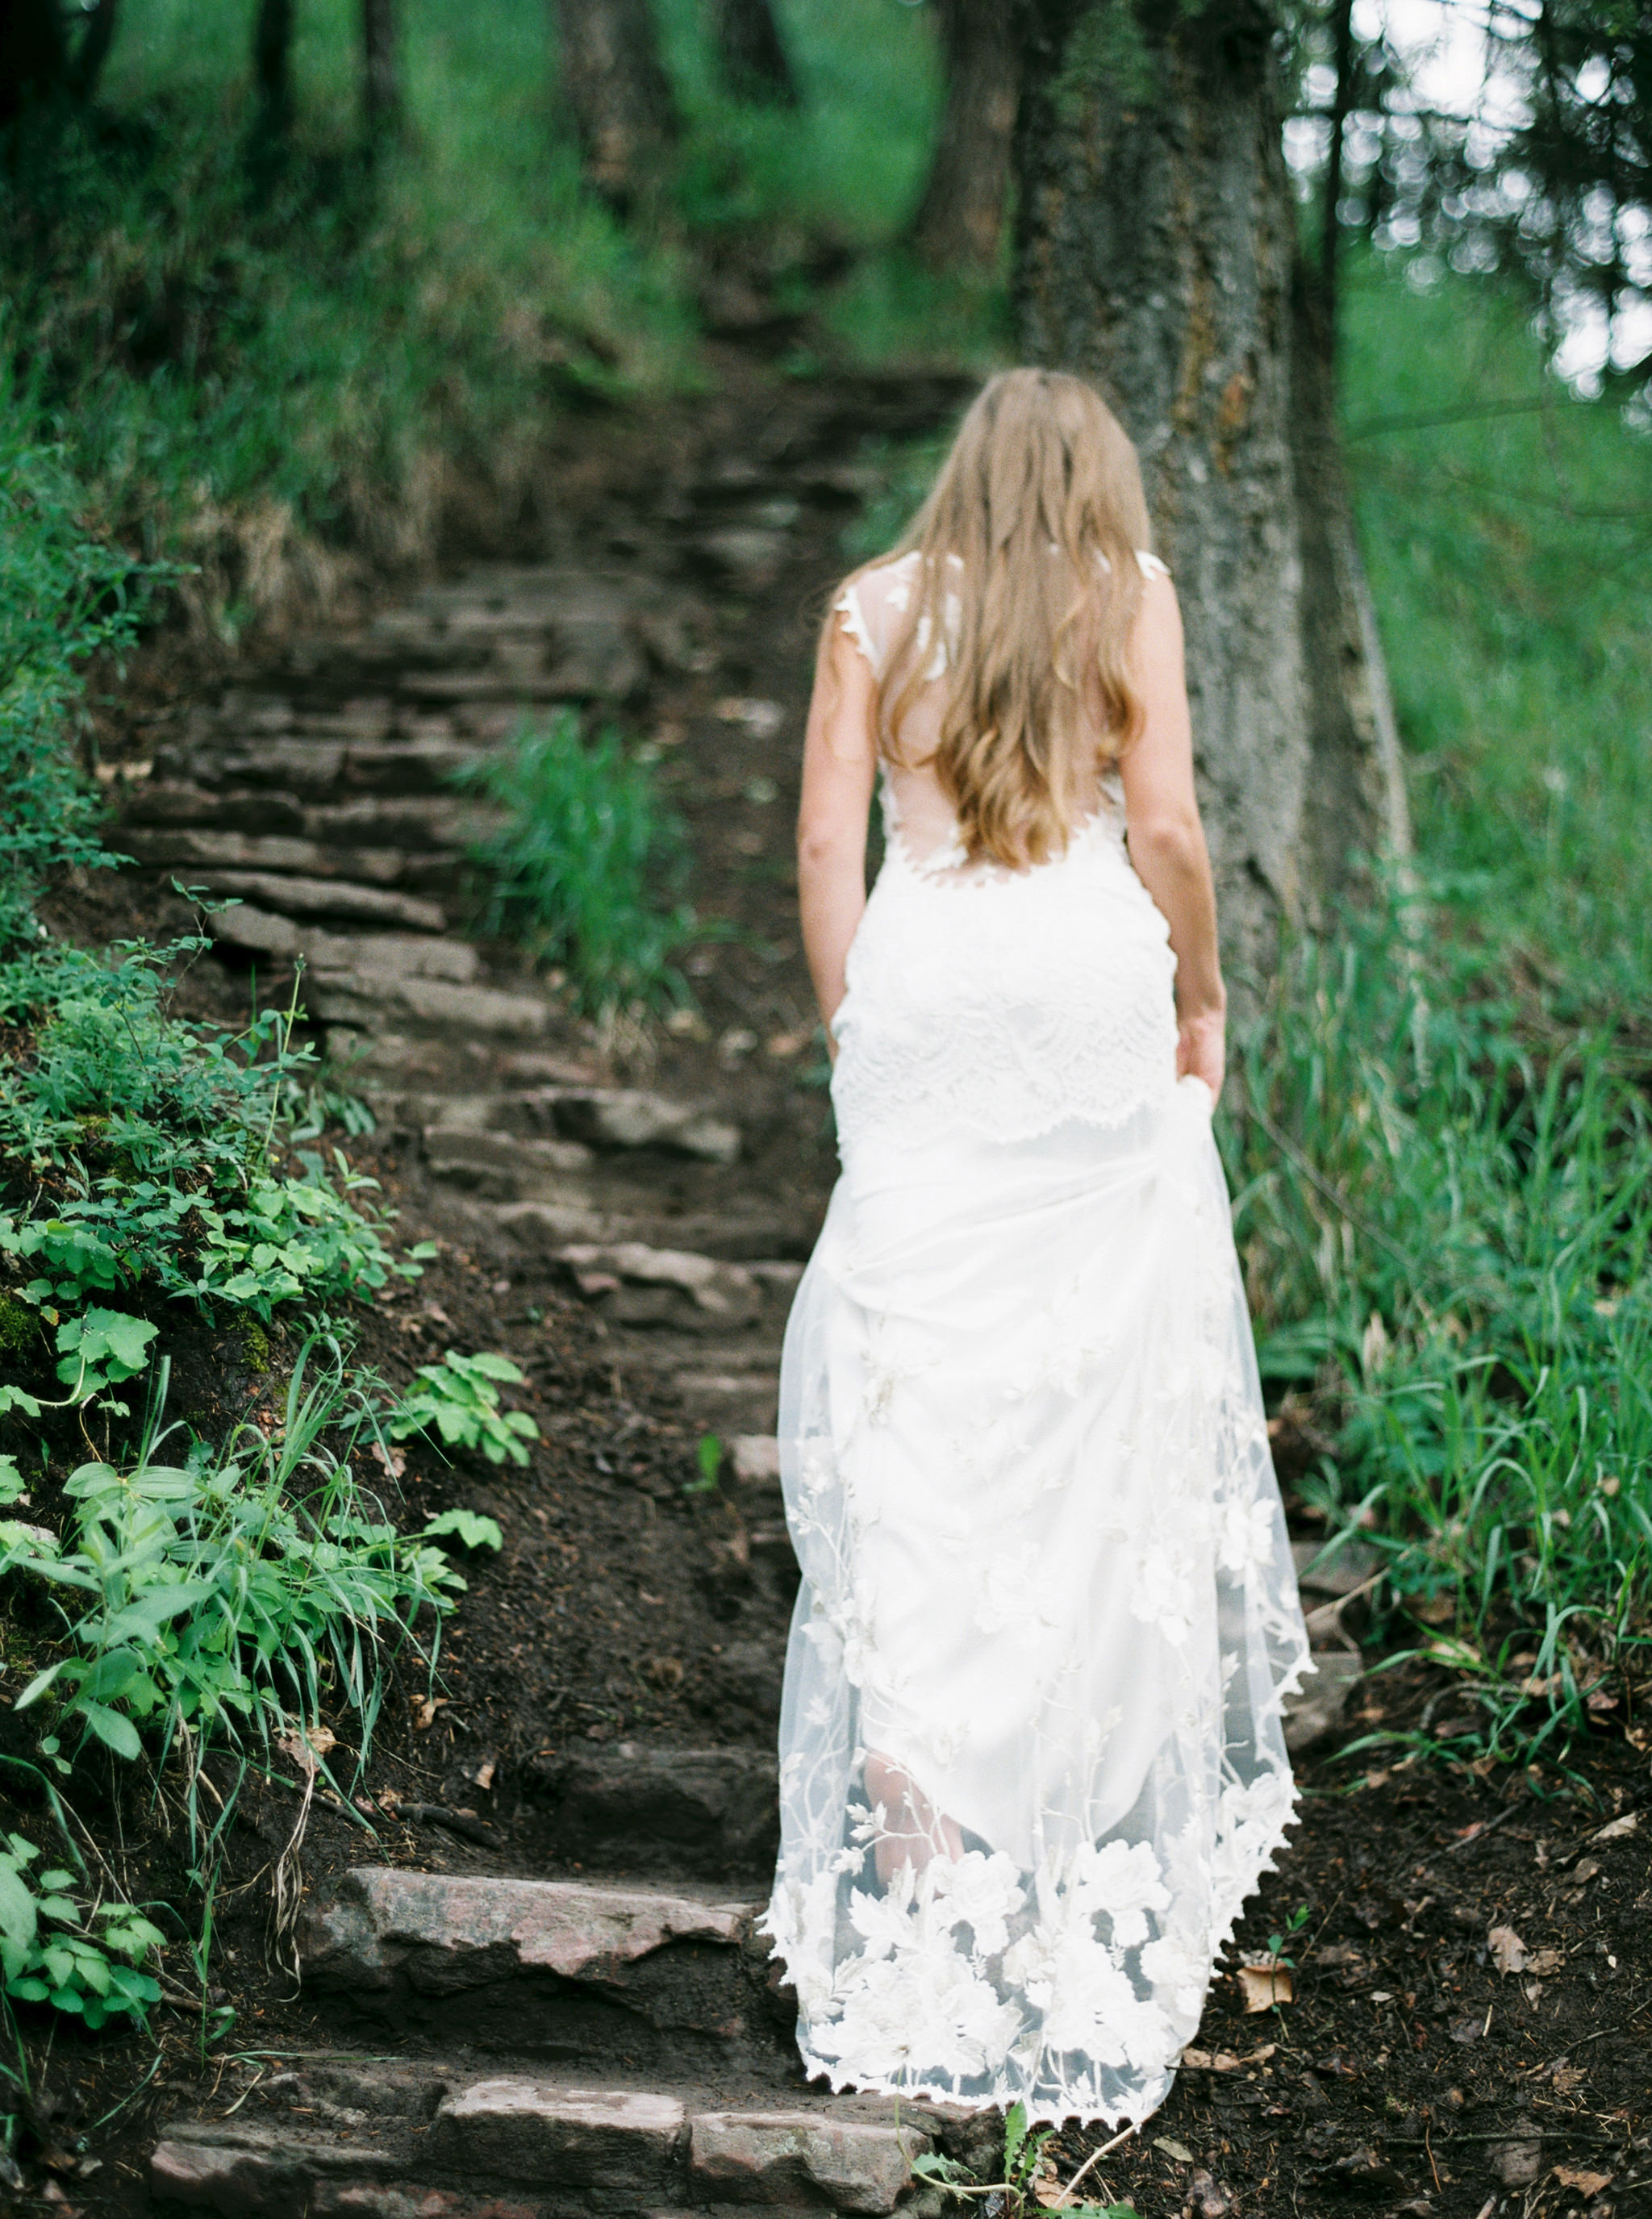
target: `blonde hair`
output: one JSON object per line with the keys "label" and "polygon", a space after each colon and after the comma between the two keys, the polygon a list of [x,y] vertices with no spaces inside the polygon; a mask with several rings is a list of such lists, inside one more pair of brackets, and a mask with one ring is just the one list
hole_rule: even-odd
{"label": "blonde hair", "polygon": [[1021,368],[992,377],[969,408],[930,493],[891,556],[917,552],[916,590],[883,662],[877,693],[879,749],[902,764],[900,727],[928,680],[925,643],[947,641],[947,689],[937,747],[925,760],[953,807],[968,855],[1020,868],[1064,849],[1090,782],[1084,771],[1114,768],[1140,728],[1142,709],[1131,681],[1127,650],[1144,585],[1136,554],[1152,544],[1137,452],[1116,418],[1088,383],[1063,373]]}

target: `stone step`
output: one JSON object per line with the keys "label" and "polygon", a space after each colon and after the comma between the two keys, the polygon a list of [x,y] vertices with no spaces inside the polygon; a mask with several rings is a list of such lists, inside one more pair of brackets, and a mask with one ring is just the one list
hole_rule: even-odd
{"label": "stone step", "polygon": [[148,2187],[159,2203],[252,2219],[563,2219],[563,2214],[740,2210],[886,2215],[903,2208],[929,2219],[941,2199],[915,2179],[911,2165],[960,2116],[941,2107],[804,2094],[755,2104],[684,2080],[583,2079],[525,2070],[486,2073],[453,2064],[420,2069],[377,2060],[302,2055],[251,2083],[231,2116],[175,2120],[151,2155]]}
{"label": "stone step", "polygon": [[773,1753],[734,1747],[692,1749],[626,1743],[543,1752],[528,1761],[521,1778],[536,1851],[549,1858],[612,1873],[698,1880],[739,1878],[766,1887],[773,1875],[779,1840],[777,1763]]}
{"label": "stone step", "polygon": [[745,1203],[721,1210],[671,1212],[661,1207],[649,1208],[651,1198],[634,1190],[628,1208],[621,1202],[626,1190],[617,1183],[596,1186],[599,1222],[574,1223],[561,1204],[531,1202],[488,1205],[490,1218],[515,1246],[555,1261],[563,1246],[588,1241],[614,1244],[636,1240],[653,1248],[688,1251],[716,1260],[741,1264],[754,1254],[772,1256],[787,1251],[807,1254],[812,1232],[802,1219]]}
{"label": "stone step", "polygon": [[182,780],[160,780],[138,783],[125,800],[121,813],[122,837],[129,840],[128,827],[184,827],[265,834],[303,835],[307,830],[306,811],[295,795],[276,792],[214,792],[207,787]]}
{"label": "stone step", "polygon": [[375,924],[435,935],[445,933],[447,920],[444,909],[431,900],[341,879],[322,879],[247,870],[190,867],[188,879],[215,894],[232,895],[285,917]]}
{"label": "stone step", "polygon": [[546,1091],[540,1096],[558,1131],[602,1150],[654,1149],[724,1165],[735,1162],[740,1149],[739,1127],[701,1106],[681,1103],[642,1090],[592,1088]]}
{"label": "stone step", "polygon": [[193,743],[183,749],[157,750],[156,768],[166,779],[209,787],[269,789],[323,804],[341,802],[351,794],[380,793],[394,797],[442,795],[455,772],[478,761],[487,750],[475,743],[448,734],[352,740],[301,735],[255,738],[246,735]]}
{"label": "stone step", "polygon": [[409,860],[400,849],[332,846],[283,834],[257,835],[235,830],[166,827],[152,830],[134,828],[122,836],[135,861],[146,866],[189,871],[208,867],[298,874],[308,879],[350,880],[380,887],[403,884],[409,875]]}
{"label": "stone step", "polygon": [[636,1242],[568,1244],[556,1253],[568,1281],[607,1323],[634,1327],[662,1327],[697,1333],[724,1332],[755,1323],[766,1310],[764,1281],[741,1266],[684,1250],[663,1249]]}
{"label": "stone step", "polygon": [[481,966],[476,948],[466,941],[421,934],[340,934],[242,902],[208,918],[208,927],[215,941],[230,947],[290,960],[303,960],[317,977],[363,973],[386,979],[423,978],[467,985],[478,979]]}
{"label": "stone step", "polygon": [[754,1933],[759,1905],[644,1887],[431,1874],[390,1868],[363,1868],[346,1873],[332,1898],[308,1907],[299,1933],[302,1986],[353,2025],[389,2026],[424,2037],[576,2062],[583,2068],[684,2069],[691,2059],[707,2070],[746,2072],[769,2082],[793,2073],[785,2017],[766,1986],[767,1945]]}
{"label": "stone step", "polygon": [[542,1139],[524,1139],[489,1131],[436,1125],[423,1128],[422,1155],[429,1176],[477,1197],[498,1202],[537,1201],[594,1216],[599,1206],[588,1181],[578,1178],[596,1161],[593,1152],[579,1142]]}
{"label": "stone step", "polygon": [[[390,1019],[398,1026],[506,1037],[530,1037],[543,1032],[550,1022],[551,1006],[536,995],[448,980],[354,968],[326,974],[306,991],[307,1006],[314,1020],[351,1035],[373,1035]],[[341,1041],[329,1047],[336,1060],[353,1042]]]}

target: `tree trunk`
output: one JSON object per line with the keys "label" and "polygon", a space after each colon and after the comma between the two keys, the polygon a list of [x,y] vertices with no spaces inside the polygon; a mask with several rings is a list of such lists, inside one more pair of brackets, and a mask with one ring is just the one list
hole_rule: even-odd
{"label": "tree trunk", "polygon": [[67,71],[67,55],[56,0],[0,0],[0,124],[10,120],[28,100],[48,97],[63,88]]}
{"label": "tree trunk", "polygon": [[397,0],[361,0],[363,110],[370,146],[394,134],[400,127],[401,117],[398,55]]}
{"label": "tree trunk", "polygon": [[284,136],[291,122],[292,103],[290,64],[294,23],[294,0],[258,0],[253,39],[253,75],[258,109],[258,129],[270,139]]}
{"label": "tree trunk", "polygon": [[742,100],[794,107],[799,104],[798,90],[769,0],[713,0],[715,39],[722,74],[730,90]]}
{"label": "tree trunk", "polygon": [[71,73],[72,89],[78,97],[89,103],[94,96],[114,39],[117,23],[119,0],[96,0],[85,19],[83,33],[75,53]]}
{"label": "tree trunk", "polygon": [[1320,274],[1326,342],[1334,362],[1338,320],[1340,239],[1339,206],[1342,194],[1347,121],[1351,104],[1354,53],[1351,0],[1333,0],[1332,27],[1335,80],[1330,125],[1321,232]]}
{"label": "tree trunk", "polygon": [[556,0],[563,90],[572,113],[587,182],[623,215],[653,196],[663,177],[668,152],[678,133],[678,120],[670,84],[661,65],[649,0]]}
{"label": "tree trunk", "polygon": [[1177,576],[1184,618],[1197,766],[1221,902],[1225,952],[1240,991],[1270,968],[1282,923],[1323,923],[1355,872],[1354,855],[1406,843],[1400,764],[1363,580],[1336,435],[1329,357],[1297,245],[1295,213],[1283,162],[1270,16],[1259,0],[1210,0],[1198,16],[1146,4],[1127,16],[1119,0],[1028,0],[1018,162],[1017,308],[1027,356],[1091,377],[1140,448],[1160,548]]}
{"label": "tree trunk", "polygon": [[937,145],[924,191],[911,224],[910,240],[919,257],[938,270],[989,269],[996,263],[1001,239],[1016,109],[1020,64],[1010,0],[939,0],[945,75],[944,108]]}

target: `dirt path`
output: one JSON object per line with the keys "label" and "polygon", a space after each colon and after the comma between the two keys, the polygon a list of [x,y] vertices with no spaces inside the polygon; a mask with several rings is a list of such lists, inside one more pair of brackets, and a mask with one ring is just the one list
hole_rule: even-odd
{"label": "dirt path", "polygon": [[[250,2054],[202,2086],[168,2067],[151,2129],[118,2159],[112,2188],[201,2210],[435,2219],[751,2205],[928,2210],[907,2172],[916,2135],[971,2144],[961,2123],[805,2089],[753,1923],[774,1847],[773,1731],[794,1581],[771,1441],[779,1333],[835,1168],[794,915],[791,830],[813,635],[866,473],[865,440],[927,429],[951,396],[932,380],[792,386],[746,376],[670,432],[569,482],[540,560],[478,566],[245,671],[145,748],[121,836],[146,869],[239,898],[217,922],[225,997],[276,999],[302,955],[306,1002],[332,1059],[379,1120],[370,1144],[412,1237],[435,1234],[440,1262],[363,1321],[362,1352],[395,1380],[443,1347],[503,1349],[522,1364],[543,1442],[525,1475],[413,1457],[401,1480],[410,1507],[464,1501],[500,1519],[506,1546],[474,1563],[436,1706],[410,1684],[374,1773],[376,1840],[323,1810],[313,1836],[301,1993],[260,1974],[252,1903],[223,1966]],[[1146,2211],[1340,2210],[1351,2191],[1389,2211],[1605,2210],[1649,2165],[1636,2060],[1647,2002],[1645,1750],[1614,1738],[1594,1765],[1602,1803],[1543,1804],[1428,1771],[1373,1769],[1358,1794],[1316,1803],[1242,1941],[1291,1931],[1299,1999],[1258,2019],[1224,1980],[1171,2104],[1102,2168],[1106,2190]],[[649,741],[695,842],[697,907],[727,929],[691,961],[704,1018],[625,1063],[501,950],[467,939],[458,891],[465,814],[444,781],[537,705],[594,702]],[[1357,1669],[1337,1607],[1366,1568],[1345,1560],[1304,1582],[1326,1661],[1319,1708],[1296,1731],[1323,1749]],[[1355,1727],[1409,1725],[1424,1692],[1402,1678],[1360,1691]],[[249,1859],[289,1814],[249,1806]],[[1491,1928],[1517,1928],[1528,1962],[1506,1974]],[[697,1488],[705,1436],[721,1444],[720,1484]]]}

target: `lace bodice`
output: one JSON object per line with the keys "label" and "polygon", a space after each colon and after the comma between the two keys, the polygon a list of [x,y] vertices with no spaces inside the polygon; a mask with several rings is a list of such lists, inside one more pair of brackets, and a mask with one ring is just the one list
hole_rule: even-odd
{"label": "lace bodice", "polygon": [[[848,1150],[866,1138],[960,1128],[1000,1140],[1023,1139],[1071,1120],[1115,1126],[1174,1085],[1176,1035],[1169,929],[1127,861],[1122,794],[1115,779],[1096,779],[1092,810],[1056,860],[1016,871],[967,860],[946,797],[920,761],[913,769],[885,762],[879,771],[886,836],[885,862],[848,958],[848,995],[833,1019],[840,1052],[832,1088],[841,1141]],[[864,573],[839,600],[846,625],[876,671],[880,669],[910,599],[916,556]],[[921,716],[939,702],[921,699],[903,737],[922,755]],[[935,697],[945,652],[920,636]]]}

